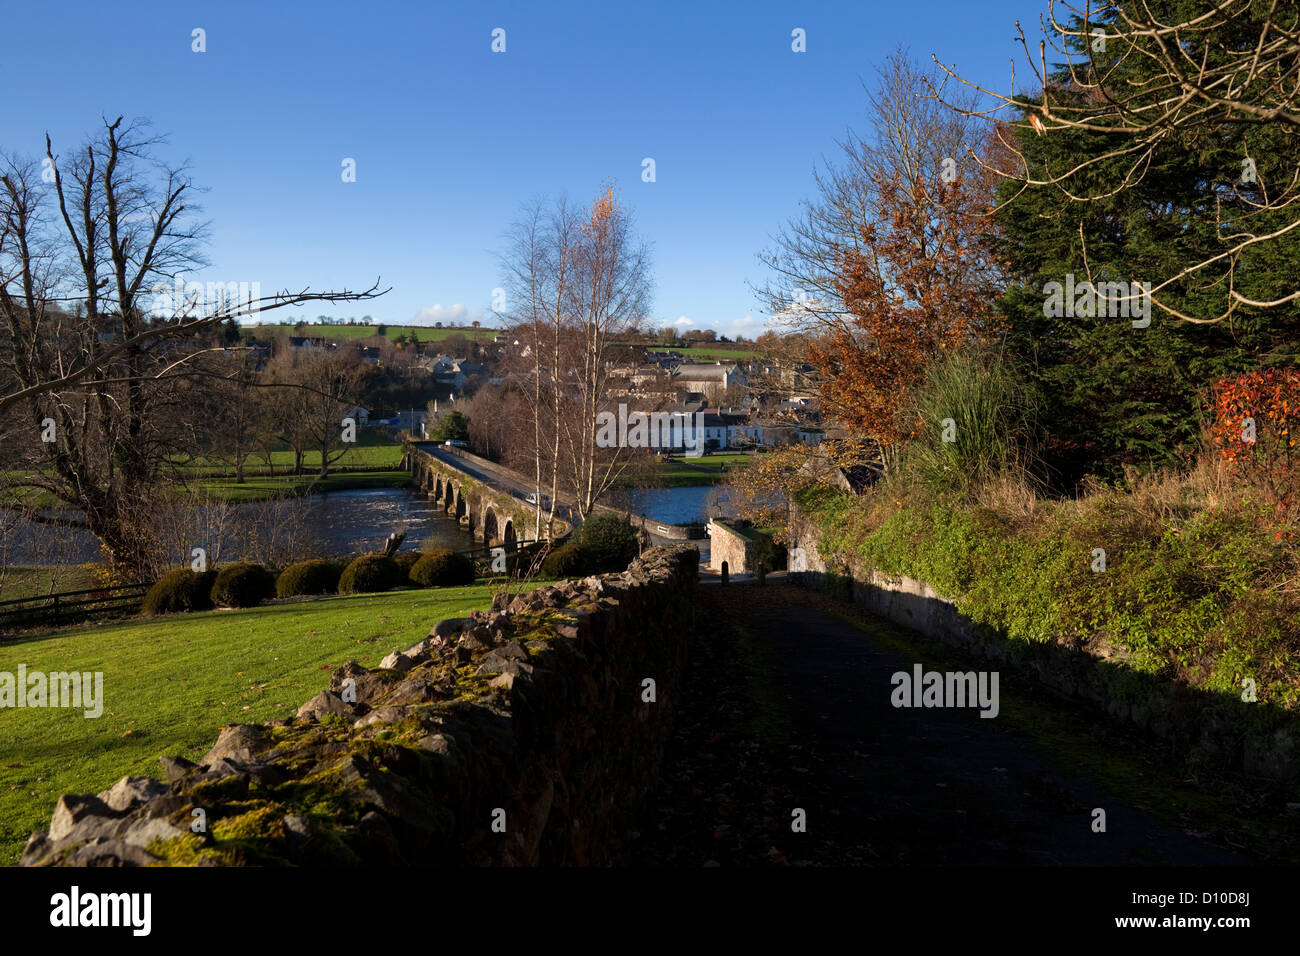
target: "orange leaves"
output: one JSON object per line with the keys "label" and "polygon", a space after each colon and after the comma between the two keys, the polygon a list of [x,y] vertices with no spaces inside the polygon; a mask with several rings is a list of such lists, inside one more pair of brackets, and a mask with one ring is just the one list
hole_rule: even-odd
{"label": "orange leaves", "polygon": [[880,207],[873,222],[860,225],[861,245],[839,248],[834,284],[848,311],[849,331],[837,329],[812,348],[811,359],[825,372],[822,398],[827,409],[847,427],[888,444],[906,437],[915,426],[899,416],[908,392],[922,380],[926,370],[935,359],[994,329],[998,323],[992,306],[998,286],[991,278],[985,241],[989,226],[980,214],[987,199],[959,177],[953,184],[919,179],[909,184],[886,178],[878,183]]}
{"label": "orange leaves", "polygon": [[616,220],[619,207],[614,185],[610,183],[604,186],[603,190],[592,204],[589,222],[584,228],[590,235],[597,236],[606,232]]}
{"label": "orange leaves", "polygon": [[1291,437],[1300,426],[1300,369],[1268,369],[1248,373],[1220,381],[1213,389],[1209,406],[1213,416],[1209,434],[1222,460],[1228,462],[1233,475],[1261,489],[1280,516],[1285,517],[1300,498],[1300,460],[1294,451],[1295,439]]}

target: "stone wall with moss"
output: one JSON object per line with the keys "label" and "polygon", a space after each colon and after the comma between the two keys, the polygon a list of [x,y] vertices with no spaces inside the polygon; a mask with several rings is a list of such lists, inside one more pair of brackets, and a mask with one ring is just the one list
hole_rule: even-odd
{"label": "stone wall with moss", "polygon": [[[1172,754],[1193,775],[1204,767],[1282,782],[1293,795],[1300,796],[1300,714],[1293,708],[1228,689],[1189,686],[1168,671],[1135,668],[1132,649],[1100,628],[1086,636],[1058,633],[1046,627],[1040,639],[1028,640],[973,614],[968,597],[975,592],[1000,591],[1006,606],[1032,621],[1027,591],[997,580],[989,564],[976,559],[969,561],[970,584],[966,592],[940,593],[929,581],[871,563],[871,555],[845,546],[843,529],[835,525],[841,516],[817,511],[816,503],[791,503],[787,533],[792,581],[860,605],[872,613],[1002,667],[1009,667],[1060,693],[1134,725],[1168,742]],[[1158,608],[1150,612],[1151,629],[1155,631]],[[898,560],[917,561],[910,551]]]}
{"label": "stone wall with moss", "polygon": [[226,727],[200,764],[163,756],[166,781],[127,777],[100,794],[61,797],[48,829],[33,834],[23,854],[22,865],[549,865],[610,863],[634,833],[659,774],[693,612],[698,555],[692,547],[676,546],[650,549],[623,573],[545,587],[513,597],[499,594],[491,611],[438,623],[423,641],[369,669],[350,661],[291,720]]}

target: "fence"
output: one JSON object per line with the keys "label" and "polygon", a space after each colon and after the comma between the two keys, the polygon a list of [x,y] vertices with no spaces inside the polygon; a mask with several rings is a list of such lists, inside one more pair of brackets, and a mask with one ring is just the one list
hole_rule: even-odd
{"label": "fence", "polygon": [[138,611],[141,600],[151,585],[144,583],[87,589],[9,600],[0,602],[0,641],[8,636],[11,629],[20,627],[55,626],[111,614],[132,613]]}

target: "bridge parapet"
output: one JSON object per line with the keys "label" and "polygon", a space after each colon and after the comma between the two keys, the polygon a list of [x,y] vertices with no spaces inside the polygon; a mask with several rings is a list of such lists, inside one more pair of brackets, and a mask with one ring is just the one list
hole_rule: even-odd
{"label": "bridge parapet", "polygon": [[533,540],[538,537],[555,539],[568,533],[571,525],[559,518],[552,520],[548,530],[544,514],[539,528],[535,506],[521,499],[530,485],[527,478],[498,464],[459,449],[454,452],[425,444],[407,442],[402,459],[402,467],[412,475],[417,488],[448,514],[456,516],[475,538],[490,546],[503,546],[510,550],[519,540]]}

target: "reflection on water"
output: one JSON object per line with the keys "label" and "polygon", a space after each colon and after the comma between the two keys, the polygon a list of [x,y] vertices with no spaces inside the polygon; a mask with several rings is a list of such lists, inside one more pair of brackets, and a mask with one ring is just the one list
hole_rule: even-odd
{"label": "reflection on water", "polygon": [[[231,506],[228,513],[205,515],[196,537],[209,542],[221,537],[220,561],[226,562],[277,549],[271,539],[286,536],[286,526],[293,525],[306,532],[298,536],[307,551],[343,556],[382,550],[389,532],[407,532],[402,550],[414,550],[427,541],[432,545],[465,551],[476,546],[470,534],[423,496],[409,489],[352,489],[286,501],[248,502]],[[98,542],[88,531],[18,522],[6,537],[7,563],[14,565],[79,564],[98,560]]]}
{"label": "reflection on water", "polygon": [[462,528],[454,517],[449,517],[424,496],[405,489],[359,489],[312,496],[308,521],[328,552],[335,554],[358,554],[381,550],[389,532],[407,532],[403,550],[412,550],[429,540],[432,546],[463,550],[475,547],[472,536]]}
{"label": "reflection on water", "polygon": [[610,504],[667,524],[686,524],[705,521],[707,518],[726,513],[729,502],[729,491],[726,487],[703,486],[687,486],[682,487],[651,489],[628,489],[611,496]]}
{"label": "reflection on water", "polygon": [[[610,494],[608,504],[662,523],[680,525],[706,521],[716,517],[734,517],[746,500],[727,486],[687,486],[683,487],[649,489],[623,489]],[[748,498],[748,505],[767,508],[780,508],[785,502],[779,491]]]}

